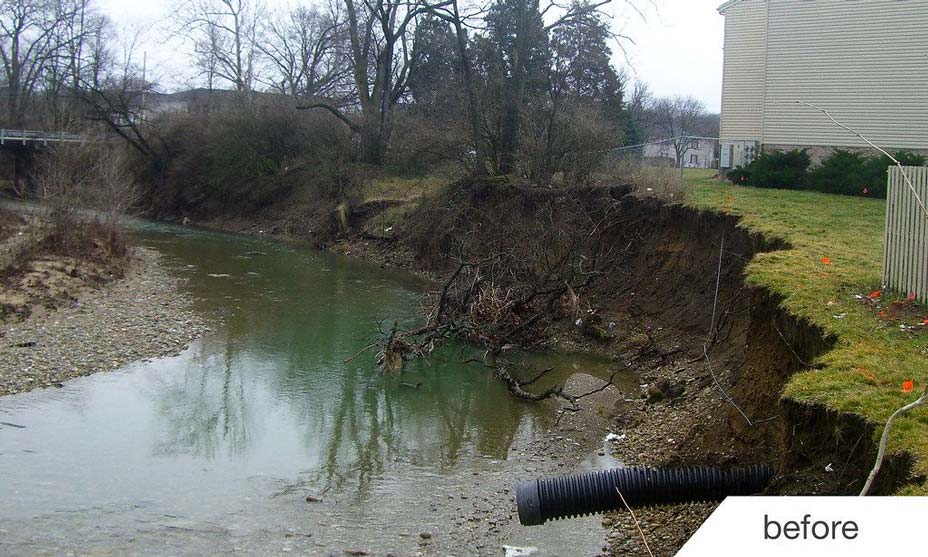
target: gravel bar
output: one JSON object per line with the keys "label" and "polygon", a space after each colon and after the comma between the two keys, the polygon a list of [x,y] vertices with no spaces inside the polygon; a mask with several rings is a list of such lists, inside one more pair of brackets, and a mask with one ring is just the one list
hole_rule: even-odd
{"label": "gravel bar", "polygon": [[3,326],[0,330],[0,396],[46,387],[57,387],[69,379],[94,373],[116,370],[134,361],[177,354],[208,330],[204,319],[193,312],[191,298],[179,289],[179,279],[171,276],[160,264],[160,253],[146,248],[136,248],[131,268],[126,277],[80,297],[79,301],[45,315],[30,317],[22,322]]}

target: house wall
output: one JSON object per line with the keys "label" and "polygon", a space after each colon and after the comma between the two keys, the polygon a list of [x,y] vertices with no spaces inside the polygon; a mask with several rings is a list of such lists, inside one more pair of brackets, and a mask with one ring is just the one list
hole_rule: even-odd
{"label": "house wall", "polygon": [[826,108],[837,120],[853,128],[885,148],[928,149],[928,0],[768,0],[767,59],[762,144],[772,144],[853,147],[866,145],[861,139],[835,125],[822,114],[795,102],[801,100]]}
{"label": "house wall", "polygon": [[[819,164],[833,154],[837,150],[845,150],[867,156],[879,155],[871,146],[846,147],[834,146],[814,146],[795,144],[780,144],[768,143],[763,146],[764,152],[788,151],[799,149],[805,149],[810,156],[813,165]],[[928,159],[928,149],[906,148],[905,150],[912,153],[924,156]],[[899,149],[888,149],[892,152]]]}
{"label": "house wall", "polygon": [[795,102],[800,100],[826,108],[835,118],[888,149],[928,150],[928,0],[744,0],[723,5],[725,20],[725,53],[721,127],[721,140],[757,140],[767,149],[773,146],[863,147],[867,144],[853,134],[834,125],[824,114]]}
{"label": "house wall", "polygon": [[743,0],[730,8],[725,15],[725,33],[722,102],[720,135],[721,139],[760,141],[763,129],[764,88],[766,58],[767,0]]}

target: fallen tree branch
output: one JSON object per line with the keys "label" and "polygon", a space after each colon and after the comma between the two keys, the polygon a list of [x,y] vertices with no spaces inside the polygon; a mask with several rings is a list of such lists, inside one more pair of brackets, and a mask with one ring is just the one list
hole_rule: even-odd
{"label": "fallen tree branch", "polygon": [[552,367],[548,367],[540,372],[533,378],[529,380],[519,381],[520,386],[524,387],[529,386],[535,383],[546,375],[555,369]]}
{"label": "fallen tree branch", "polygon": [[916,400],[896,410],[889,418],[884,428],[879,445],[878,453],[875,464],[868,477],[866,482],[859,495],[867,496],[881,468],[885,458],[886,448],[890,431],[893,424],[896,419],[912,410],[925,404],[928,400],[928,386],[926,386],[924,393]]}
{"label": "fallen tree branch", "polygon": [[348,363],[355,359],[367,351],[377,346],[379,342],[375,342],[368,345],[360,350],[350,357],[344,360],[343,363]]}

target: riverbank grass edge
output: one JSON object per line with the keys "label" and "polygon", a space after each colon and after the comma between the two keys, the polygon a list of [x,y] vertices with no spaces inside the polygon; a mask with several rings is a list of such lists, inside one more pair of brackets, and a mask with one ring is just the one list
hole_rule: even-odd
{"label": "riverbank grass edge", "polygon": [[[783,308],[815,325],[835,339],[835,347],[811,363],[811,368],[792,376],[782,395],[806,404],[820,404],[837,411],[857,414],[878,425],[875,434],[879,436],[886,421],[895,410],[917,398],[928,382],[928,308],[909,302],[908,294],[880,290],[886,203],[882,200],[799,191],[755,188],[732,185],[715,179],[715,171],[687,171],[686,204],[694,208],[739,216],[740,225],[765,237],[787,242],[786,249],[757,254],[746,268],[748,282],[781,296]],[[928,475],[928,409],[919,409],[895,422],[887,445],[890,453],[904,452],[913,456],[912,474],[920,476]],[[928,486],[911,484],[901,490],[899,494],[928,495]]]}

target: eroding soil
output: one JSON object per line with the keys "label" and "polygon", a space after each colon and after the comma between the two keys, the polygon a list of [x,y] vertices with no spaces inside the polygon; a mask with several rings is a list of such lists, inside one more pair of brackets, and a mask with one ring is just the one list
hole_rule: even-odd
{"label": "eroding soil", "polygon": [[[768,494],[855,494],[876,457],[873,426],[858,418],[780,398],[790,375],[808,368],[835,342],[815,327],[788,314],[773,294],[746,284],[743,270],[754,254],[788,247],[742,229],[735,217],[707,213],[630,195],[628,188],[610,187],[562,190],[522,187],[497,179],[456,183],[440,196],[410,209],[402,225],[387,237],[371,234],[368,224],[378,213],[368,210],[351,215],[349,230],[338,230],[338,223],[315,224],[312,243],[389,266],[410,268],[442,278],[453,270],[455,257],[481,258],[504,252],[517,261],[555,255],[566,246],[591,253],[620,254],[616,265],[579,294],[581,318],[551,321],[548,346],[592,351],[612,357],[642,377],[639,393],[617,393],[599,409],[607,419],[603,425],[587,424],[589,437],[614,432],[611,453],[624,464],[661,466],[770,464],[779,469]],[[674,555],[716,506],[702,504],[640,510],[638,515],[655,555]],[[603,519],[612,529],[604,549],[614,555],[647,555],[627,514],[621,513]],[[878,493],[888,493],[910,480],[906,458],[892,458],[879,478]],[[543,231],[553,226],[564,232],[560,245]],[[529,280],[527,266],[513,280]],[[584,236],[591,238],[587,244],[572,241]]]}
{"label": "eroding soil", "polygon": [[[739,227],[737,219],[633,197],[620,188],[560,191],[505,187],[463,186],[466,192],[415,213],[408,237],[398,242],[413,251],[419,265],[434,270],[448,269],[449,231],[468,240],[465,250],[476,257],[492,255],[480,246],[526,254],[546,248],[524,232],[530,223],[542,221],[565,227],[609,227],[607,234],[589,230],[622,251],[616,270],[579,295],[587,314],[605,334],[591,335],[581,322],[560,321],[554,335],[557,345],[592,350],[622,360],[641,375],[641,392],[617,402],[612,409],[613,455],[625,464],[662,466],[771,464],[780,471],[768,490],[770,494],[856,494],[875,457],[872,426],[852,416],[829,415],[825,410],[780,399],[783,387],[793,373],[807,368],[834,343],[818,329],[786,313],[775,295],[744,283],[744,269],[755,253],[785,248],[782,243],[770,242]],[[673,555],[712,510],[714,505],[686,505],[641,511],[639,518],[649,525],[655,554]],[[616,525],[608,541],[612,554],[644,554],[644,548],[624,513],[606,518],[606,523]],[[908,479],[905,461],[896,459],[884,475],[879,492],[889,493]],[[600,220],[604,206],[613,207],[608,219]],[[379,245],[389,251],[391,241]]]}

